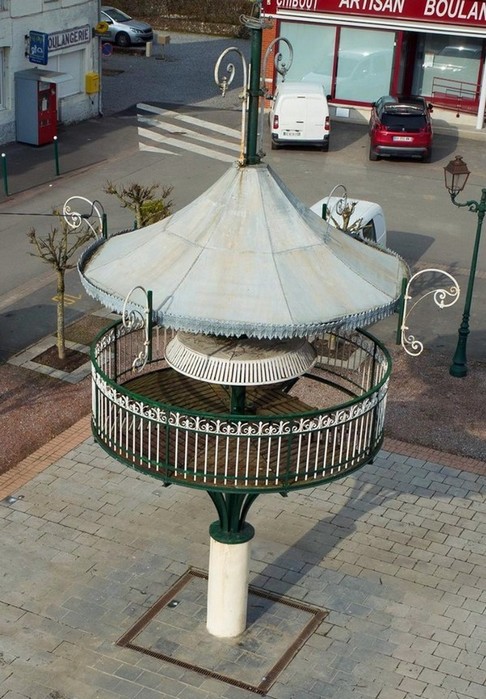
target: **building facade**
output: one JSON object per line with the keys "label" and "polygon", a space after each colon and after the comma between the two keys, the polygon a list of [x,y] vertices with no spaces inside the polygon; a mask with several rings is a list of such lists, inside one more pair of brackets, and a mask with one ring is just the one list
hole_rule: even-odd
{"label": "building facade", "polygon": [[58,123],[74,123],[97,115],[100,111],[99,77],[101,68],[99,38],[93,34],[99,19],[100,0],[0,0],[0,143],[18,140],[39,145],[52,139]]}
{"label": "building facade", "polygon": [[[482,0],[262,0],[265,16],[274,18],[273,27],[266,30],[264,42],[266,46],[276,37],[286,37],[293,47],[293,63],[285,79],[322,81],[339,115],[357,115],[382,95],[422,95],[441,111],[444,119],[457,122],[458,117],[482,130],[486,100],[486,83],[484,67],[486,31],[486,3]],[[268,67],[267,82],[277,80]]]}

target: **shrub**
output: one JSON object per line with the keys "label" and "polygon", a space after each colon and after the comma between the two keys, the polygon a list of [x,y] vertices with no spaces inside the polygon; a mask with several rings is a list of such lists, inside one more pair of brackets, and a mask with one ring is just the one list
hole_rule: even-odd
{"label": "shrub", "polygon": [[183,18],[206,23],[226,24],[237,25],[241,14],[250,14],[254,2],[249,0],[128,0],[117,0],[117,6],[132,16],[139,18],[143,18],[157,26],[157,21],[163,18]]}

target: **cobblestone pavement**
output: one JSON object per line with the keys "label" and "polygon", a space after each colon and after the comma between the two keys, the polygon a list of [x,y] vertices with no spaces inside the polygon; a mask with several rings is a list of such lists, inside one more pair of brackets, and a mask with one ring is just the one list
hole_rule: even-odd
{"label": "cobblestone pavement", "polygon": [[[486,634],[485,477],[475,469],[461,471],[434,461],[430,449],[425,460],[386,449],[355,476],[282,499],[277,493],[258,498],[248,518],[257,531],[252,548],[250,583],[259,589],[329,613],[277,676],[266,696],[278,699],[366,699],[483,699],[486,679]],[[206,493],[174,486],[165,489],[157,481],[138,474],[109,458],[89,437],[89,422],[86,418],[10,472],[10,481],[0,482],[2,576],[0,586],[0,699],[181,698],[185,699],[250,698],[256,693],[204,673],[115,643],[135,622],[191,568],[207,571],[209,544],[208,527],[216,514]],[[272,638],[262,619],[253,618],[244,637],[228,643],[205,635],[200,607],[188,607],[186,645],[194,643],[194,656],[201,656],[201,641],[235,658],[245,679],[257,686],[266,670],[264,650]],[[156,648],[172,651],[154,625],[147,632]],[[263,656],[242,651],[251,634],[258,638]],[[289,646],[298,630],[288,627]]]}

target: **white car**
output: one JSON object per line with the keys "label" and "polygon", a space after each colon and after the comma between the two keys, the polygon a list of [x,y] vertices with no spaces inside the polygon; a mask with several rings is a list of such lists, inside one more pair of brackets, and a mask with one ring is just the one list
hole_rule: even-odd
{"label": "white car", "polygon": [[354,199],[345,196],[329,196],[320,200],[310,207],[313,212],[317,214],[336,228],[363,240],[368,240],[383,247],[387,246],[387,234],[385,218],[382,207],[376,203],[364,200]]}

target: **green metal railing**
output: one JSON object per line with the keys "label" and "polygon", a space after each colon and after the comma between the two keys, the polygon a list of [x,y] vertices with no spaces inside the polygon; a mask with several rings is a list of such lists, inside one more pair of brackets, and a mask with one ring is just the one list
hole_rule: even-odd
{"label": "green metal railing", "polygon": [[[113,456],[128,465],[162,480],[214,491],[252,492],[273,491],[285,492],[292,489],[315,486],[321,482],[342,476],[372,460],[383,441],[385,407],[391,361],[387,351],[375,338],[363,331],[332,333],[314,341],[319,358],[314,369],[298,381],[307,381],[311,391],[324,395],[331,390],[333,396],[339,395],[342,401],[337,405],[280,415],[235,415],[230,413],[210,414],[164,403],[163,394],[156,400],[129,390],[123,385],[133,378],[132,363],[144,338],[141,330],[128,330],[120,323],[104,331],[97,339],[92,349],[93,379],[93,433],[100,445]],[[152,346],[152,359],[142,371],[142,376],[166,370],[164,362],[165,331],[155,328]]]}

